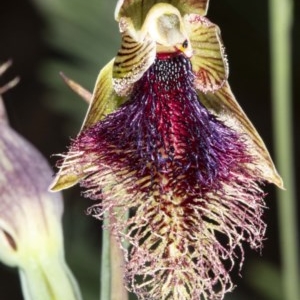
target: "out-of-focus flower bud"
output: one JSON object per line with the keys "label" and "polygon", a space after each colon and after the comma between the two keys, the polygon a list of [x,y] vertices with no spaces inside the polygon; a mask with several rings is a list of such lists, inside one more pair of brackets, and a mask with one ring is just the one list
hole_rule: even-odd
{"label": "out-of-focus flower bud", "polygon": [[[79,289],[75,280],[65,261],[64,253],[62,225],[63,201],[61,193],[48,193],[47,188],[52,176],[52,172],[46,161],[36,149],[10,127],[7,121],[3,103],[0,96],[0,229],[0,260],[6,265],[18,268],[20,276],[24,298],[28,300],[66,300],[81,299]],[[2,74],[9,65],[5,63],[0,69]],[[9,84],[0,89],[2,92],[14,84]]]}

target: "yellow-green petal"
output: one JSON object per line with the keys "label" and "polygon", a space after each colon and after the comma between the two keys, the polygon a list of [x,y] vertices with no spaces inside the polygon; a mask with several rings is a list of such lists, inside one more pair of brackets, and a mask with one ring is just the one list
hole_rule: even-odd
{"label": "yellow-green petal", "polygon": [[208,109],[219,118],[223,120],[226,125],[233,127],[240,132],[246,134],[249,138],[250,146],[260,159],[257,163],[260,169],[262,179],[274,184],[283,189],[283,182],[275,167],[268,151],[262,139],[236,100],[229,86],[228,82],[226,82],[221,89],[214,92],[206,92],[199,91],[199,96],[200,100],[205,106]]}
{"label": "yellow-green petal", "polygon": [[228,78],[229,71],[224,49],[221,40],[219,27],[210,22],[207,18],[195,14],[185,15],[184,21],[186,30],[190,40],[193,51],[193,55],[191,58],[192,67],[195,75],[195,82],[194,80],[195,87],[203,92],[214,91],[220,88]]}
{"label": "yellow-green petal", "polygon": [[103,118],[108,114],[112,112],[120,106],[124,100],[123,98],[118,96],[113,87],[113,83],[112,79],[114,59],[113,59],[101,70],[99,74],[94,88],[92,100],[90,104],[84,121],[82,127],[82,129],[89,127],[96,123]]}
{"label": "yellow-green petal", "polygon": [[[82,130],[91,126],[119,107],[124,100],[124,98],[118,96],[113,87],[112,74],[113,70],[114,58],[101,70],[96,81],[91,102],[88,109],[85,119],[82,126]],[[50,187],[50,191],[57,191],[71,187],[78,183],[84,176],[84,167],[80,170],[72,170],[70,167],[73,163],[78,157],[78,153],[74,157],[70,152],[65,156],[63,156],[64,160],[60,168],[58,173],[52,183]]]}

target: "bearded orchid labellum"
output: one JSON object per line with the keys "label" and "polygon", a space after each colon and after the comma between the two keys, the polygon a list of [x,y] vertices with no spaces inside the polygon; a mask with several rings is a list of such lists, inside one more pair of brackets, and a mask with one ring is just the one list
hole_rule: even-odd
{"label": "bearded orchid labellum", "polygon": [[[129,241],[130,247],[126,255],[126,277],[129,287],[142,299],[222,299],[233,287],[229,274],[240,250],[243,259],[242,242],[247,241],[253,249],[260,249],[266,226],[262,219],[264,206],[263,193],[259,185],[265,182],[273,183],[282,188],[283,183],[275,168],[263,141],[234,98],[228,83],[228,67],[218,27],[205,17],[208,6],[207,0],[165,1],[124,0],[118,2],[115,17],[119,23],[122,36],[122,45],[116,57],[102,69],[97,80],[91,103],[81,131],[72,144],[51,187],[53,191],[67,188],[79,182],[86,189],[85,195],[98,202],[87,211],[101,220],[106,212],[111,218],[110,230],[122,239]],[[129,219],[125,217],[129,208],[131,212]]]}

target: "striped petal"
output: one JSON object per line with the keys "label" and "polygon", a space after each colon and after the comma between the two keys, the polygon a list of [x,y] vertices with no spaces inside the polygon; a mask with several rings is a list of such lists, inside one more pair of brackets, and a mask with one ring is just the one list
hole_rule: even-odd
{"label": "striped petal", "polygon": [[195,76],[195,87],[204,92],[214,91],[220,88],[224,84],[228,77],[228,67],[224,49],[221,40],[219,27],[210,22],[207,18],[194,14],[185,16],[184,20],[187,33],[190,39],[191,45],[193,49],[193,55],[191,59]]}
{"label": "striped petal", "polygon": [[178,9],[182,15],[190,13],[196,13],[202,16],[206,15],[208,7],[209,0],[188,0],[184,1],[178,0],[167,0],[163,1],[159,0],[150,0],[146,1],[140,0],[119,0],[116,7],[115,14],[115,18],[118,22],[122,17],[127,17],[131,19],[133,23],[136,30],[139,30],[142,26],[147,15],[149,11],[155,4],[160,3],[167,3],[172,5]]}
{"label": "striped petal", "polygon": [[121,47],[114,61],[113,68],[113,86],[115,90],[118,95],[123,96],[128,95],[132,88],[134,83],[141,78],[145,71],[151,66],[154,61],[156,54],[156,43],[147,33],[140,41],[137,37],[133,37],[134,31],[131,22],[125,18],[120,21],[120,27],[122,34],[122,42]]}
{"label": "striped petal", "polygon": [[208,109],[220,119],[228,126],[233,127],[239,132],[246,133],[249,138],[248,142],[250,148],[260,160],[256,164],[261,167],[262,179],[263,179],[278,186],[278,187],[283,188],[283,182],[276,169],[268,151],[263,141],[258,133],[236,100],[232,92],[228,83],[226,82],[222,88],[215,92],[207,92],[207,93],[200,91],[198,92],[200,100],[205,106]]}

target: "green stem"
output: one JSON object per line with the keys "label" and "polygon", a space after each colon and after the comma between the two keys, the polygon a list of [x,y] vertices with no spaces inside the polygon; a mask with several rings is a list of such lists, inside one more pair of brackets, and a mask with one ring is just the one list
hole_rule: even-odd
{"label": "green stem", "polygon": [[291,26],[293,21],[292,8],[292,0],[270,0],[269,4],[270,14],[271,46],[273,113],[273,119],[275,147],[275,152],[277,165],[286,187],[286,191],[278,190],[278,213],[280,228],[280,243],[282,259],[283,291],[285,300],[293,300],[298,299],[299,295],[298,288],[299,281],[298,256],[296,211],[296,197],[294,175],[293,147],[292,112],[292,104],[291,85],[292,81],[291,70]]}
{"label": "green stem", "polygon": [[111,285],[111,300],[128,300],[128,293],[124,285],[124,256],[119,244],[115,236],[111,234],[110,238],[111,246],[111,272],[112,276]]}
{"label": "green stem", "polygon": [[111,299],[111,294],[110,296],[111,288],[111,276],[110,255],[110,234],[108,229],[109,220],[107,216],[108,215],[106,215],[103,222],[105,227],[102,231],[102,242],[101,263],[101,272],[100,285],[101,287],[100,300],[107,300]]}
{"label": "green stem", "polygon": [[102,249],[101,277],[101,295],[100,300],[128,300],[128,294],[125,288],[123,280],[124,274],[124,258],[123,253],[120,247],[119,242],[113,234],[112,235],[108,228],[109,223],[114,221],[112,216],[110,219],[106,214],[104,222],[105,229],[103,230]]}

